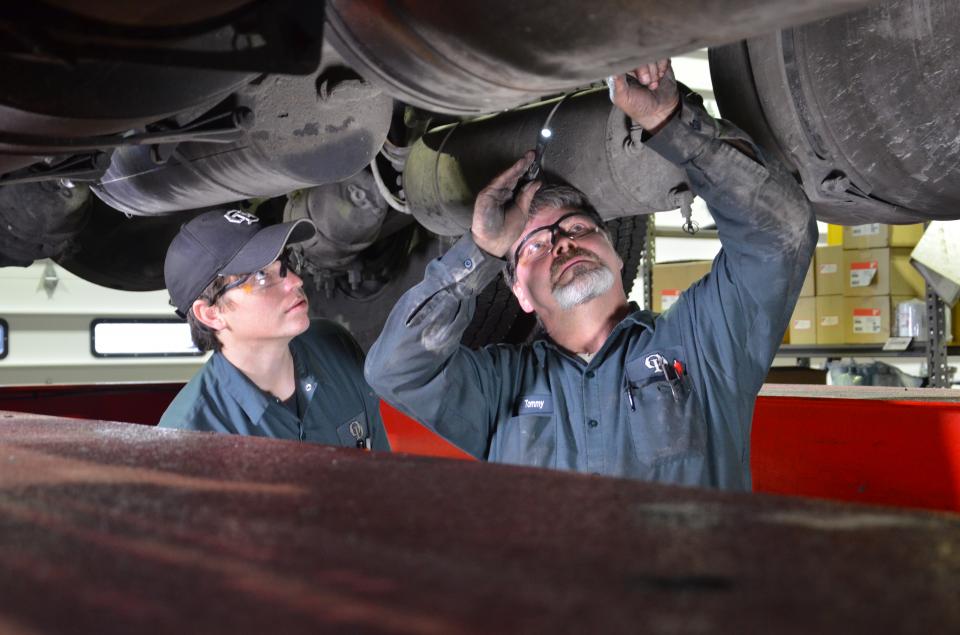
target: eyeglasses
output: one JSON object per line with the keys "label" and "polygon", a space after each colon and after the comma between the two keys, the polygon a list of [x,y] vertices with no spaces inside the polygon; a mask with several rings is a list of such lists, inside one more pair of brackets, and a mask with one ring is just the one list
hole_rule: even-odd
{"label": "eyeglasses", "polygon": [[[239,288],[248,294],[261,293],[279,284],[286,278],[288,270],[299,276],[302,269],[302,259],[297,251],[286,249],[277,260],[266,268],[252,273],[242,275],[237,279],[227,284],[222,288],[209,300],[213,304],[228,291]],[[275,268],[273,264],[279,264]]]}
{"label": "eyeglasses", "polygon": [[558,219],[555,223],[537,228],[528,233],[522,240],[515,251],[514,258],[515,265],[523,264],[527,265],[542,258],[551,251],[556,242],[558,235],[573,240],[581,239],[592,233],[600,231],[600,220],[596,215],[579,211],[567,214]]}

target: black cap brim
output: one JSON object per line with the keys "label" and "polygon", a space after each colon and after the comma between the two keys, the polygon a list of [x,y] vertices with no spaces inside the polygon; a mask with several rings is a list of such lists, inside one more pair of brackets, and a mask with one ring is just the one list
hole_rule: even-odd
{"label": "black cap brim", "polygon": [[263,269],[278,258],[286,245],[302,242],[310,239],[316,235],[316,229],[313,223],[306,219],[300,219],[296,221],[269,226],[261,230],[247,243],[236,254],[218,273],[225,275],[234,275],[251,273]]}

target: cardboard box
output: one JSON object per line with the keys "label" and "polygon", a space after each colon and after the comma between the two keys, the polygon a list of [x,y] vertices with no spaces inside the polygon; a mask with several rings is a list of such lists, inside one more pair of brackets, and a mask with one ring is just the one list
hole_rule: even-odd
{"label": "cardboard box", "polygon": [[808,269],[800,292],[799,297],[812,297],[816,295],[815,291],[816,287],[815,286],[814,263],[812,260]]}
{"label": "cardboard box", "polygon": [[844,251],[842,245],[818,246],[815,253],[815,277],[816,295],[828,296],[843,295],[845,286],[844,267]]}
{"label": "cardboard box", "polygon": [[879,248],[863,250],[844,250],[844,295],[850,297],[893,295],[924,296],[925,292],[925,285],[922,277],[910,262],[910,248]]}
{"label": "cardboard box", "polygon": [[843,318],[845,303],[845,298],[840,295],[816,296],[816,344],[844,344],[844,323]]}
{"label": "cardboard box", "polygon": [[653,312],[660,313],[665,311],[677,301],[681,293],[709,272],[712,266],[712,261],[690,261],[682,262],[655,264],[653,272]]}
{"label": "cardboard box", "polygon": [[807,297],[799,299],[790,320],[789,331],[790,344],[794,345],[799,344],[816,344],[816,298],[812,297]]}
{"label": "cardboard box", "polygon": [[875,344],[882,345],[892,334],[895,324],[896,306],[899,302],[909,300],[913,296],[893,296],[886,295],[867,297],[845,297],[844,302],[844,343],[853,344]]}
{"label": "cardboard box", "polygon": [[865,249],[891,247],[914,247],[919,242],[924,230],[923,224],[903,225],[888,225],[877,223],[863,225],[849,226],[844,226],[842,244],[844,249]]}

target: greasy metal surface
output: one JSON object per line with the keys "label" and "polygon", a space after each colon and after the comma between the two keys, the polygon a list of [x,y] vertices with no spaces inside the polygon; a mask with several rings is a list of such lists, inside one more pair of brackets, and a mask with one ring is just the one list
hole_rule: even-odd
{"label": "greasy metal surface", "polygon": [[541,130],[549,116],[552,136],[543,153],[541,177],[550,182],[566,182],[583,191],[600,214],[608,218],[675,209],[679,206],[671,190],[686,183],[684,172],[641,144],[630,143],[629,121],[610,101],[606,89],[571,96],[558,103],[554,102],[510,112],[460,125],[440,127],[425,134],[413,147],[404,168],[404,188],[410,207],[418,221],[432,231],[442,235],[460,235],[470,228],[474,197],[491,179],[537,143]]}
{"label": "greasy metal surface", "polygon": [[83,184],[67,187],[52,183],[40,183],[36,182],[0,187],[0,266],[28,266],[36,259],[58,256],[67,248],[73,238],[85,226],[87,219],[86,204],[90,197],[89,188]]}
{"label": "greasy metal surface", "polygon": [[130,425],[0,413],[0,630],[6,633],[262,632],[445,633],[567,632],[576,633],[940,633],[960,630],[960,519],[954,515],[909,513],[876,508],[645,485],[634,482],[455,461],[383,455],[312,445],[153,429]]}
{"label": "greasy metal surface", "polygon": [[371,172],[362,171],[340,182],[315,187],[291,194],[284,210],[284,222],[308,217],[318,229],[315,237],[301,245],[308,263],[324,269],[347,270],[356,263],[357,256],[377,239],[387,213],[387,203],[378,191]]}
{"label": "greasy metal surface", "polygon": [[228,144],[189,142],[179,144],[169,160],[159,165],[150,147],[125,147],[114,152],[110,168],[93,191],[108,205],[128,214],[147,216],[222,204],[249,198],[279,196],[300,188],[339,181],[355,174],[368,165],[382,145],[390,125],[392,101],[366,82],[353,78],[332,85],[324,83],[321,71],[306,77],[273,75],[263,78],[262,83],[249,87],[238,96],[238,103],[251,111],[254,120],[243,140]]}
{"label": "greasy metal surface", "polygon": [[588,6],[576,0],[503,0],[453,3],[439,0],[358,2],[351,0],[328,1],[326,38],[364,76],[385,86],[393,97],[429,110],[454,113],[490,112],[532,101],[539,96],[561,93],[659,58],[740,39],[862,7],[865,0],[698,0],[592,1]]}

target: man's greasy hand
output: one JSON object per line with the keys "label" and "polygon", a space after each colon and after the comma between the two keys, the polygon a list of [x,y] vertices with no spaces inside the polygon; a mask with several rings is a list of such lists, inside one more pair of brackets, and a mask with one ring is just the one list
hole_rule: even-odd
{"label": "man's greasy hand", "polygon": [[679,97],[676,83],[669,58],[653,63],[636,68],[630,75],[640,83],[627,81],[627,75],[615,76],[613,85],[614,89],[613,102],[637,124],[653,134],[666,122],[679,106]]}
{"label": "man's greasy hand", "polygon": [[478,194],[475,203],[471,229],[475,243],[484,251],[496,257],[503,258],[512,244],[519,238],[526,223],[531,200],[542,183],[538,181],[533,181],[525,185],[513,201],[513,193],[519,180],[533,162],[536,153],[531,150],[509,168],[496,177]]}

